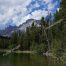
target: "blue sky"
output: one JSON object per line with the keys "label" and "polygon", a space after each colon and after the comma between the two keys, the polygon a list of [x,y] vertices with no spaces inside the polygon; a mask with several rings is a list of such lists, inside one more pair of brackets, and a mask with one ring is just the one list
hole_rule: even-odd
{"label": "blue sky", "polygon": [[60,4],[60,0],[0,0],[0,29],[2,29],[6,27],[8,26],[6,25],[17,25],[18,26],[23,23],[28,19],[32,19],[30,18],[38,20],[39,19],[43,16],[45,17],[49,14],[47,13],[50,13],[54,14],[56,10],[59,10]]}

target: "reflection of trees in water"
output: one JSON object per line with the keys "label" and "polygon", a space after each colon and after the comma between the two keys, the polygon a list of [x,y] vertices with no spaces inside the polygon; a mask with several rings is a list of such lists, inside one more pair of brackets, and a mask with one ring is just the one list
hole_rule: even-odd
{"label": "reflection of trees in water", "polygon": [[11,54],[7,56],[2,57],[4,56],[0,56],[0,66],[6,66],[4,65],[9,66],[66,66],[66,64],[64,62],[66,61],[66,57],[61,58],[63,59],[63,63],[60,59],[62,59],[58,57],[58,60],[57,58],[53,58],[49,56],[44,56],[31,54]]}
{"label": "reflection of trees in water", "polygon": [[48,66],[48,61],[46,56],[36,55],[32,55],[30,56],[31,58],[30,64],[31,63],[30,65],[33,66]]}
{"label": "reflection of trees in water", "polygon": [[60,57],[55,57],[53,58],[49,56],[47,58],[48,62],[47,63],[48,65],[46,66],[66,66],[66,55],[62,57],[58,56]]}
{"label": "reflection of trees in water", "polygon": [[11,66],[29,66],[27,65],[31,63],[29,62],[30,60],[30,54],[14,54],[12,55],[11,56],[10,60],[11,64],[10,62]]}
{"label": "reflection of trees in water", "polygon": [[52,57],[48,56],[47,55],[48,65],[49,66],[54,66],[54,61]]}
{"label": "reflection of trees in water", "polygon": [[55,57],[54,60],[54,66],[66,66],[66,56],[64,57],[65,56],[60,57],[59,55],[59,57]]}
{"label": "reflection of trees in water", "polygon": [[26,54],[16,54],[18,55],[15,54],[11,56],[13,57],[9,58],[11,59],[11,65],[14,66],[66,66],[65,62],[64,64],[65,61],[62,62],[61,59],[66,60],[66,58],[56,57],[58,58],[53,58],[49,56],[42,56],[38,55]]}

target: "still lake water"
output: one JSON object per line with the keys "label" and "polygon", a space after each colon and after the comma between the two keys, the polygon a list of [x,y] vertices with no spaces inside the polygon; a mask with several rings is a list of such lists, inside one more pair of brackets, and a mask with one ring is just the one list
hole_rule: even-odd
{"label": "still lake water", "polygon": [[62,65],[58,65],[58,64],[56,60],[51,58],[52,57],[43,56],[31,54],[9,54],[11,55],[3,56],[1,53],[0,56],[0,66],[60,66]]}

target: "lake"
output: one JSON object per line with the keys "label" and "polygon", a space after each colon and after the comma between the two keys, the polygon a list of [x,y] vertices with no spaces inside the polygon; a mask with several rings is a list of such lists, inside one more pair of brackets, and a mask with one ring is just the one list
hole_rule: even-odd
{"label": "lake", "polygon": [[3,56],[1,53],[0,56],[0,66],[62,66],[57,63],[58,61],[57,60],[52,58],[48,56],[39,55],[31,54],[10,54],[6,56]]}

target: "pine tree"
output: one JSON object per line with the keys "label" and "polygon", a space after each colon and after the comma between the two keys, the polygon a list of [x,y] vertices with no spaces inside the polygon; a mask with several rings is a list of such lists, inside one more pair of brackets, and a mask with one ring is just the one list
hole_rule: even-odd
{"label": "pine tree", "polygon": [[60,10],[61,18],[63,18],[66,22],[66,0],[61,0],[61,5]]}
{"label": "pine tree", "polygon": [[18,45],[18,40],[19,42],[18,38],[19,40],[18,35],[18,33],[16,32],[15,31],[12,35],[11,39],[10,40],[10,46],[8,47],[12,48]]}
{"label": "pine tree", "polygon": [[61,47],[59,47],[63,50],[65,46],[66,48],[66,0],[61,0],[61,5],[58,13],[58,10],[55,15],[55,21],[60,20],[58,19],[63,19],[63,21],[59,24],[54,27],[55,29],[54,33],[55,31],[55,35],[56,34],[54,39],[57,41],[58,39],[60,41],[60,45],[59,43],[58,48],[61,44]]}
{"label": "pine tree", "polygon": [[62,45],[66,46],[65,41],[66,43],[66,0],[61,0],[61,5],[59,13],[60,11],[60,16],[62,20],[63,18],[63,20],[60,27],[61,27],[62,31],[62,39],[63,37],[62,41]]}

